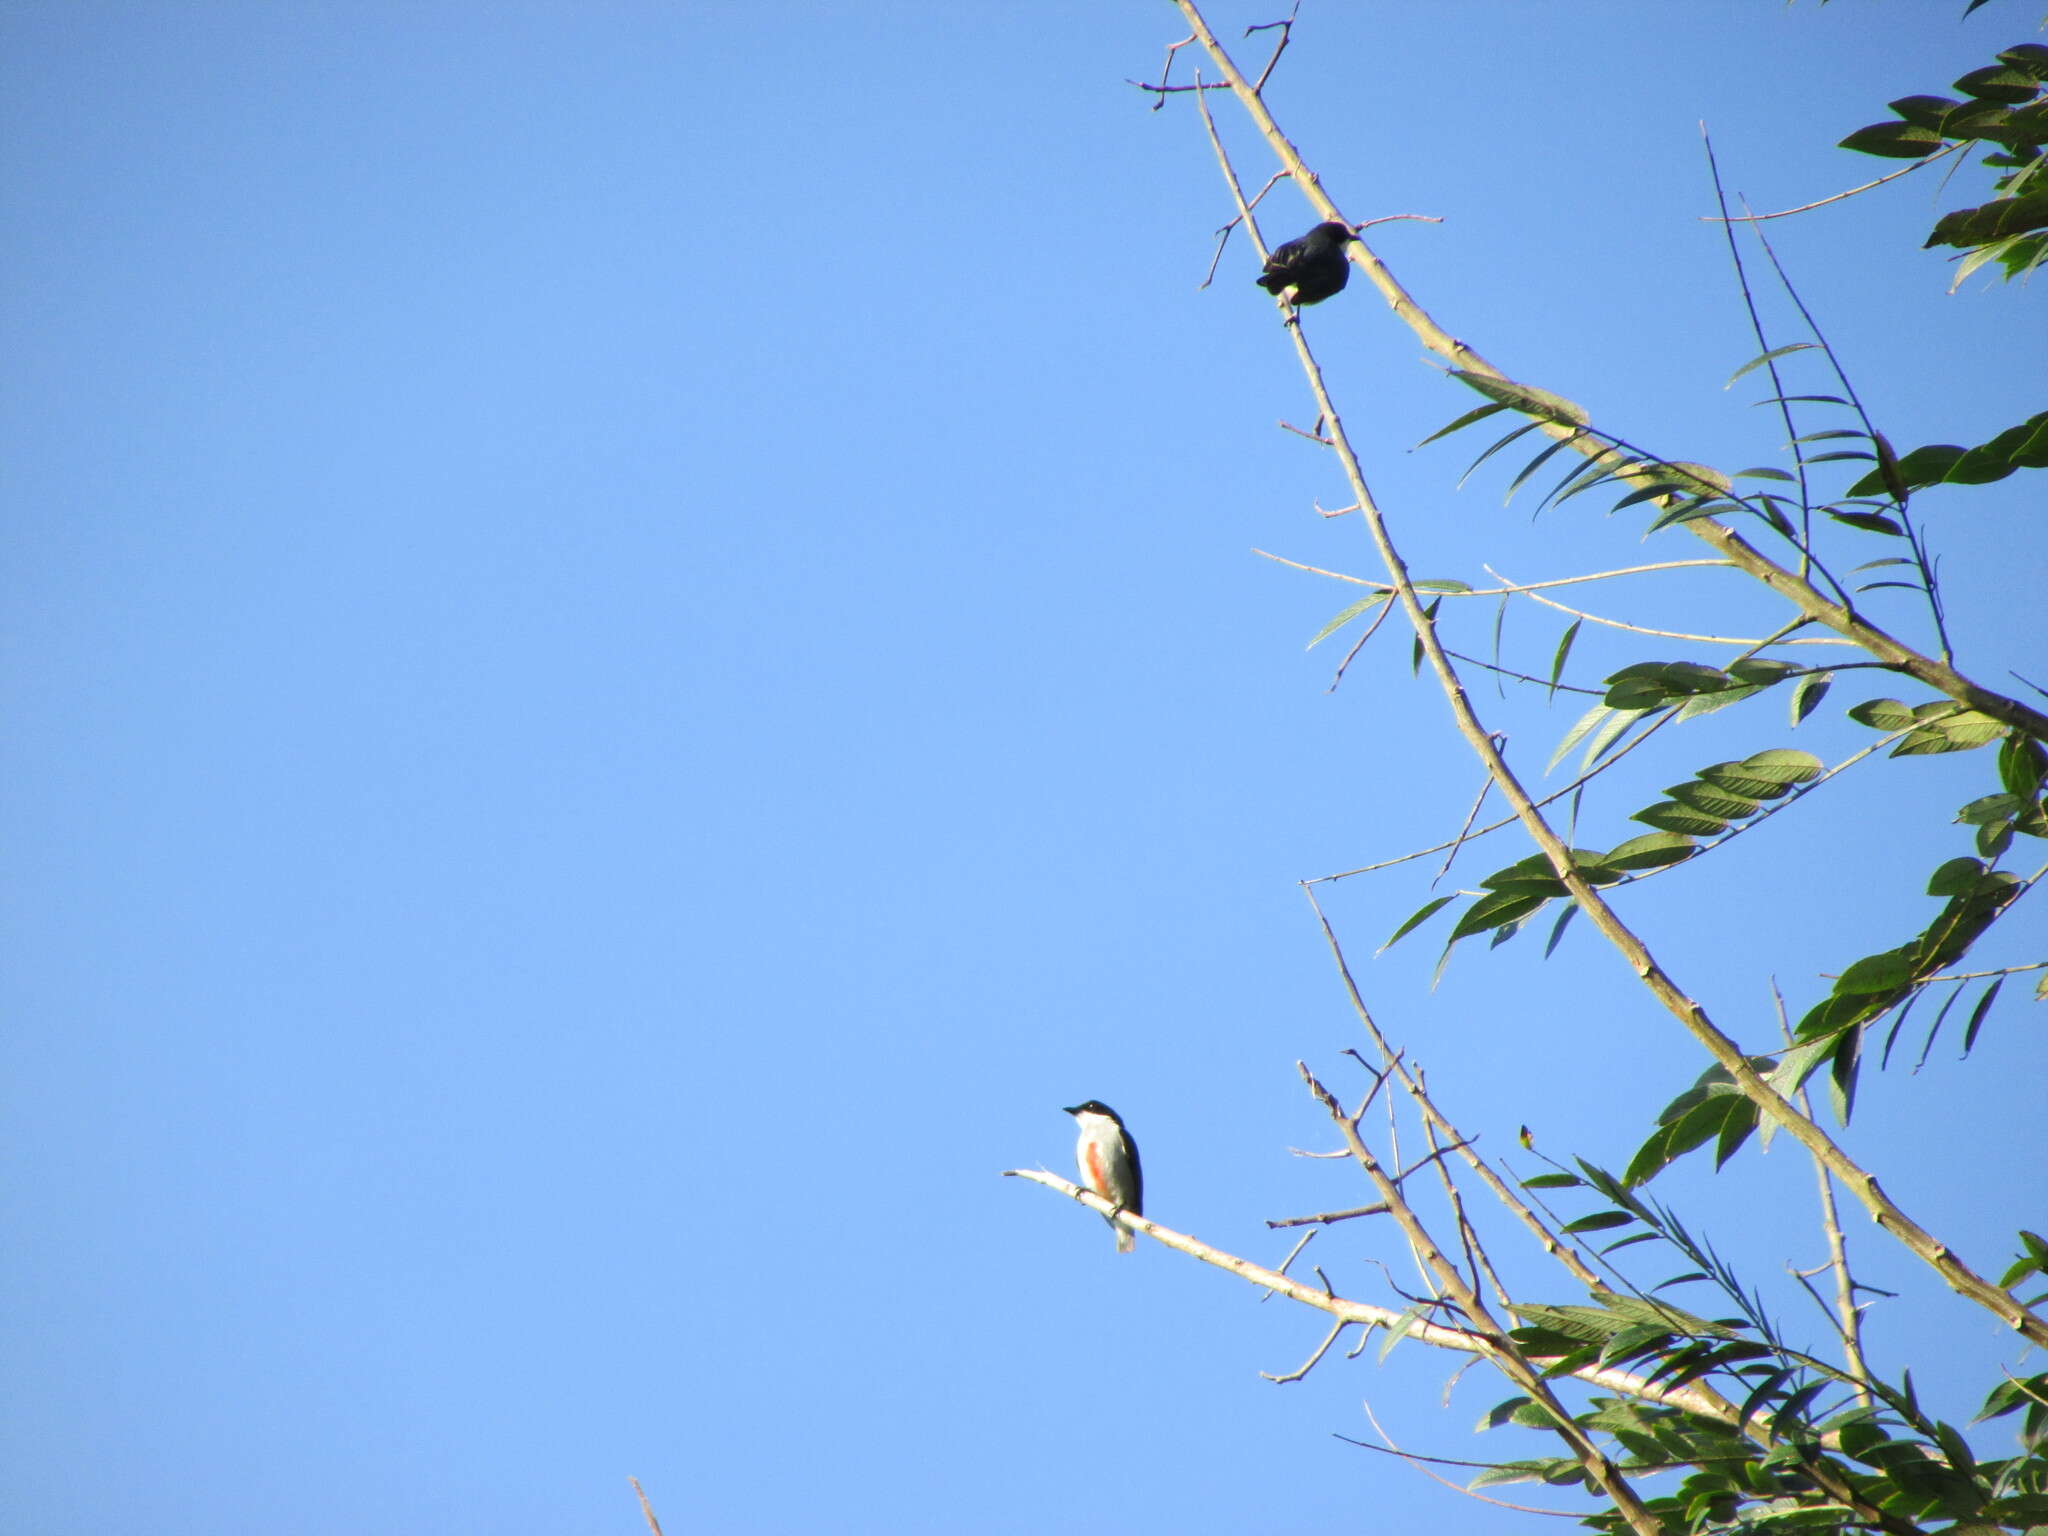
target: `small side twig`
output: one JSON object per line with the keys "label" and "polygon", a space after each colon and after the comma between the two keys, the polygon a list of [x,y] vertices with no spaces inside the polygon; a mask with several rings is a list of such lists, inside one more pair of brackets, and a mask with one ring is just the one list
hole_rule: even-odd
{"label": "small side twig", "polygon": [[1261,1377],[1276,1384],[1289,1384],[1304,1379],[1346,1329],[1352,1325],[1349,1319],[1339,1319],[1332,1326],[1322,1341],[1307,1360],[1295,1370],[1286,1374],[1278,1375],[1261,1371]]}

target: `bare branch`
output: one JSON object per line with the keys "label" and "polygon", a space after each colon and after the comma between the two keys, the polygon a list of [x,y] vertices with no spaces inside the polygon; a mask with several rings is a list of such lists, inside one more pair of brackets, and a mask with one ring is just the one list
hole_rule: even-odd
{"label": "bare branch", "polygon": [[1950,144],[1898,170],[1842,192],[1791,208],[1770,213],[1735,216],[1717,215],[1698,216],[1701,222],[1736,223],[1753,223],[1786,217],[1825,206],[1860,194],[1912,173],[1963,147],[1962,141]]}
{"label": "bare branch", "polygon": [[629,1476],[629,1482],[632,1486],[638,1499],[643,1516],[652,1533],[652,1536],[663,1536],[662,1530],[648,1500],[637,1479]]}
{"label": "bare branch", "polygon": [[1340,1221],[1387,1213],[1389,1207],[1382,1202],[1371,1205],[1289,1218],[1267,1219],[1265,1224],[1270,1230],[1298,1226],[1328,1224]]}
{"label": "bare branch", "polygon": [[[1368,1327],[1389,1327],[1404,1323],[1404,1338],[1463,1354],[1493,1359],[1498,1348],[1477,1331],[1440,1324],[1381,1306],[1346,1298],[1235,1256],[1141,1216],[1114,1207],[1101,1196],[1044,1169],[1010,1169],[1001,1174],[1040,1184],[1173,1250],[1235,1275],[1251,1284],[1328,1315]],[[1654,1385],[1635,1373],[1602,1367],[1587,1367],[1570,1375],[1598,1389],[1693,1413],[1733,1425],[1735,1414],[1719,1395],[1692,1385],[1673,1387]]]}
{"label": "bare branch", "polygon": [[1353,1326],[1349,1320],[1340,1319],[1334,1323],[1324,1338],[1304,1364],[1292,1372],[1282,1375],[1260,1372],[1261,1377],[1277,1384],[1286,1384],[1302,1380],[1315,1366],[1346,1328]]}

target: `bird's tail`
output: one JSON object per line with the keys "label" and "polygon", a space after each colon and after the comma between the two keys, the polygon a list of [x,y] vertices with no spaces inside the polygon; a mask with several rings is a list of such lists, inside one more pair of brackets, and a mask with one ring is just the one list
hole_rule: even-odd
{"label": "bird's tail", "polygon": [[1122,1224],[1111,1222],[1115,1236],[1117,1252],[1122,1253],[1129,1253],[1135,1250],[1135,1238],[1132,1232]]}

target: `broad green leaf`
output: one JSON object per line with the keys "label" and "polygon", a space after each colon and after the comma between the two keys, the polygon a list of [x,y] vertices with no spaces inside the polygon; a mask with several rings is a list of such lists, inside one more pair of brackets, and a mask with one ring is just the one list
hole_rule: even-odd
{"label": "broad green leaf", "polygon": [[1701,813],[1672,801],[1662,801],[1632,814],[1631,819],[1667,832],[1698,837],[1715,837],[1728,829],[1723,820]]}
{"label": "broad green leaf", "polygon": [[1947,246],[1967,248],[2048,227],[2048,194],[1999,198],[1981,205],[1952,211],[1939,218],[1922,247]]}
{"label": "broad green leaf", "polygon": [[1791,1098],[1832,1048],[1832,1037],[1824,1037],[1794,1047],[1786,1052],[1777,1065],[1765,1074],[1766,1081],[1782,1096]]}
{"label": "broad green leaf", "polygon": [[1914,713],[1899,701],[1887,698],[1867,701],[1849,708],[1847,716],[1856,722],[1881,731],[1897,731],[1912,725],[1915,719]]}
{"label": "broad green leaf", "polygon": [[1938,132],[1903,121],[1889,121],[1860,128],[1839,142],[1838,147],[1888,158],[1915,159],[1921,158],[1941,148],[1944,137]]}
{"label": "broad green leaf", "polygon": [[1889,106],[1896,115],[1911,124],[1939,132],[1944,118],[1963,103],[1953,98],[1929,95],[1914,95],[1890,102]]}
{"label": "broad green leaf", "polygon": [[1979,889],[1986,871],[1984,864],[1979,860],[1965,857],[1948,860],[1936,869],[1930,878],[1926,890],[1929,895],[1948,897],[1973,894]]}
{"label": "broad green leaf", "polygon": [[1696,780],[1669,787],[1666,792],[1679,805],[1707,816],[1728,822],[1743,820],[1756,813],[1760,807],[1758,801],[1738,796],[1709,783]]}
{"label": "broad green leaf", "polygon": [[1833,674],[1829,672],[1808,674],[1795,685],[1790,697],[1790,709],[1791,723],[1795,727],[1803,721],[1823,699],[1833,681]]}
{"label": "broad green leaf", "polygon": [[1491,892],[1479,898],[1461,915],[1450,936],[1451,941],[1516,922],[1541,907],[1550,897],[1544,894],[1529,894],[1520,886],[1508,890]]}
{"label": "broad green leaf", "polygon": [[1796,749],[1763,750],[1735,763],[1722,763],[1699,771],[1697,776],[1740,795],[1756,799],[1769,799],[1785,793],[1790,787],[1817,779],[1824,770],[1822,762],[1813,754]]}
{"label": "broad green leaf", "polygon": [[1677,1158],[1713,1137],[1725,1140],[1730,1134],[1745,1135],[1755,1122],[1755,1107],[1737,1093],[1730,1091],[1709,1095],[1672,1123],[1661,1125],[1637,1152],[1623,1176],[1629,1187],[1641,1186]]}
{"label": "broad green leaf", "polygon": [[1953,82],[1954,87],[1968,95],[1993,102],[2019,104],[2029,101],[2038,93],[2039,87],[2035,78],[2022,69],[2006,65],[1993,65],[1970,71]]}
{"label": "broad green leaf", "polygon": [[1653,684],[1656,693],[1668,699],[1721,690],[1730,687],[1730,676],[1720,669],[1692,662],[1644,662],[1632,664],[1608,676],[1604,681],[1611,686],[1632,683]]}
{"label": "broad green leaf", "polygon": [[1676,713],[1675,720],[1682,723],[1710,714],[1731,706],[1761,691],[1757,686],[1739,686],[1716,692],[1696,695],[1684,701]]}
{"label": "broad green leaf", "polygon": [[1733,661],[1725,670],[1745,684],[1769,685],[1799,673],[1801,669],[1794,664],[1772,658],[1750,657]]}
{"label": "broad green leaf", "polygon": [[1651,869],[1681,862],[1697,853],[1698,849],[1690,837],[1672,832],[1654,832],[1632,838],[1618,845],[1604,856],[1604,861],[1609,867],[1625,870]]}
{"label": "broad green leaf", "polygon": [[1834,992],[1845,996],[1889,992],[1912,983],[1921,958],[1917,946],[1909,945],[1857,960],[1846,969],[1834,983]]}

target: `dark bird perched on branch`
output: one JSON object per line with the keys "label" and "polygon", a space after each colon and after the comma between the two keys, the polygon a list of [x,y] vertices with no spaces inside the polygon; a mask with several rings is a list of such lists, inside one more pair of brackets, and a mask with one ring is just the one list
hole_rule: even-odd
{"label": "dark bird perched on branch", "polygon": [[1344,289],[1350,269],[1344,247],[1355,236],[1351,227],[1337,222],[1323,222],[1301,237],[1278,246],[1265,261],[1263,274],[1255,281],[1269,292],[1294,305],[1316,304]]}

